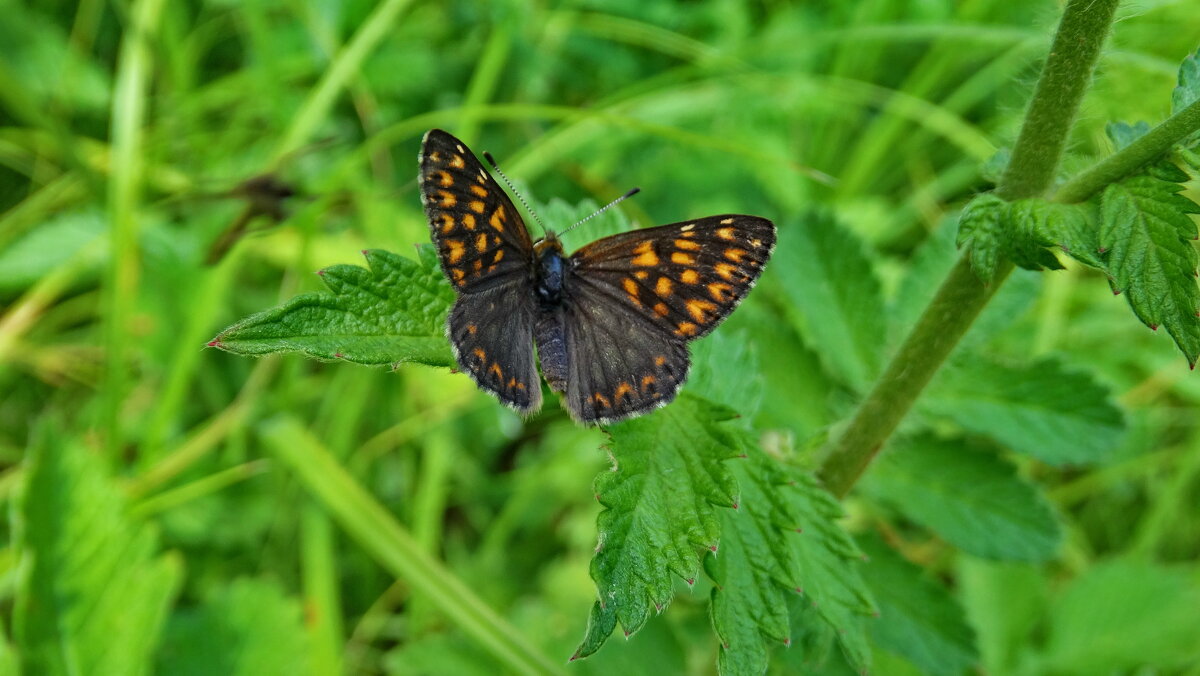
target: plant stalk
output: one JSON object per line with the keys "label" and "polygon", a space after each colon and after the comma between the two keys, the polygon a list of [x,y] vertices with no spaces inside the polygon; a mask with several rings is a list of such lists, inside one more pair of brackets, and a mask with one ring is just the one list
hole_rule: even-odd
{"label": "plant stalk", "polygon": [[1200,128],[1200,100],[1197,100],[1158,125],[1126,147],[1101,161],[1067,181],[1054,194],[1054,201],[1065,203],[1077,203],[1086,201],[1109,185],[1135,172],[1148,163],[1168,152],[1172,146]]}
{"label": "plant stalk", "polygon": [[[968,255],[963,255],[955,265],[841,435],[833,443],[819,473],[829,491],[840,498],[848,492],[912,406],[919,395],[1011,271],[1011,262],[1000,266],[992,283],[985,286],[971,269]],[[1061,20],[1008,165],[996,189],[996,195],[1011,200],[1043,195],[1051,186],[1071,126],[1111,26],[1118,0],[1069,0]]]}

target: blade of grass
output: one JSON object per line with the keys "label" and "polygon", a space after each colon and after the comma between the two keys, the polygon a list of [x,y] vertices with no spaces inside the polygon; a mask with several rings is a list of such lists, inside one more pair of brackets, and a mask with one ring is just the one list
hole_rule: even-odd
{"label": "blade of grass", "polygon": [[307,490],[322,504],[353,540],[391,573],[407,580],[411,588],[420,589],[433,606],[512,671],[524,674],[559,674],[563,671],[525,639],[518,630],[489,607],[440,562],[429,555],[412,535],[347,473],[311,433],[292,418],[278,418],[263,427],[262,437],[280,460],[295,473]]}
{"label": "blade of grass", "polygon": [[163,5],[163,0],[137,0],[130,11],[132,22],[123,33],[111,112],[112,170],[108,187],[108,210],[111,232],[110,262],[105,281],[104,343],[106,351],[105,381],[101,394],[101,420],[110,457],[117,458],[121,447],[120,413],[127,386],[127,354],[131,343],[129,323],[136,300],[140,262],[137,241],[139,225],[138,206],[144,166],[142,151],[147,103],[147,92],[152,62],[150,45]]}

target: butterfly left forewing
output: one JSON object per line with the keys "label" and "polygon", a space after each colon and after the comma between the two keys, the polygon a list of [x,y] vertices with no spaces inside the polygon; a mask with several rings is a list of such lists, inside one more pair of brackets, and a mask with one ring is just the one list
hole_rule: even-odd
{"label": "butterfly left forewing", "polygon": [[444,273],[458,293],[467,294],[485,290],[519,277],[527,277],[532,253],[532,243],[526,227],[506,193],[491,177],[467,146],[445,131],[434,129],[425,135],[419,160],[419,184],[432,238]]}
{"label": "butterfly left forewing", "polygon": [[594,284],[605,285],[611,296],[622,303],[636,321],[652,324],[668,335],[687,341],[706,335],[728,316],[754,285],[773,251],[776,240],[775,226],[767,219],[743,215],[720,215],[619,234],[599,240],[572,254],[575,274]]}

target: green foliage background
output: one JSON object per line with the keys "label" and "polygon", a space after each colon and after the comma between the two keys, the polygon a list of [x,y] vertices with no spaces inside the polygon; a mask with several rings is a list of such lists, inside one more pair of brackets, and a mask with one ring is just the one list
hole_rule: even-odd
{"label": "green foliage background", "polygon": [[[1011,145],[1061,8],[1036,1],[810,3],[664,2],[131,2],[86,1],[0,4],[0,497],[8,507],[0,558],[0,673],[490,674],[501,673],[825,673],[1200,673],[1200,384],[1169,338],[1137,322],[1102,274],[1060,255],[1065,271],[1014,273],[853,493],[839,507],[811,478],[821,444],[850,413],[954,261],[958,211],[989,184],[1000,148]],[[436,313],[450,297],[431,270],[415,177],[419,137],[439,125],[497,157],[555,228],[637,184],[643,194],[571,235],[570,248],[613,230],[726,212],[762,214],[780,225],[779,248],[760,285],[726,325],[694,347],[695,375],[677,405],[606,433],[573,425],[554,402],[525,423],[448,369]],[[1200,12],[1184,0],[1123,6],[1069,145],[1064,178],[1112,152],[1106,122],[1164,119],[1182,62],[1200,43]],[[410,340],[355,354],[327,342],[285,346],[317,357],[240,358],[202,347],[226,326],[290,300],[370,294],[372,279],[403,283]],[[265,173],[299,193],[280,201],[245,181]],[[244,353],[281,348],[245,333]],[[599,531],[632,546],[595,549]],[[707,478],[667,479],[700,467]],[[371,318],[342,318],[358,332]]]}

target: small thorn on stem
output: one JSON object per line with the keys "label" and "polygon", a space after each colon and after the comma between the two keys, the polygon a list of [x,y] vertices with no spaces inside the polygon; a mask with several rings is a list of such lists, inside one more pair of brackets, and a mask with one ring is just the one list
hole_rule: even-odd
{"label": "small thorn on stem", "polygon": [[206,344],[207,347],[220,347],[223,345],[219,339],[214,339]]}
{"label": "small thorn on stem", "polygon": [[1156,324],[1150,324],[1149,327],[1152,331],[1157,331],[1158,325]]}

